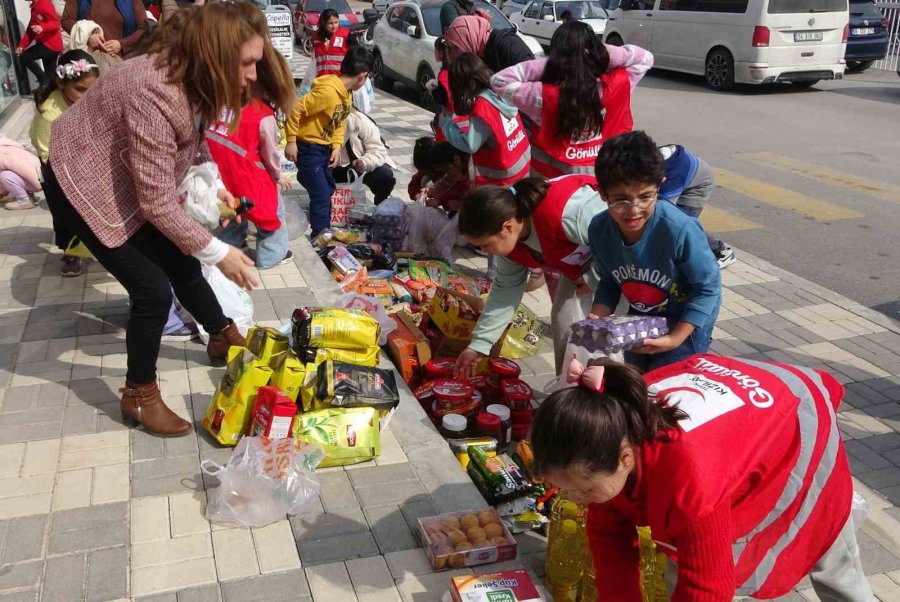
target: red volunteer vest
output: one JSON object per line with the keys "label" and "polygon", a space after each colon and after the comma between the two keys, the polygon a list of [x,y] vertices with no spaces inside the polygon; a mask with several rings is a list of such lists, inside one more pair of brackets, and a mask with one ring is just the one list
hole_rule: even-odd
{"label": "red volunteer vest", "polygon": [[678,562],[678,537],[688,521],[701,519],[722,503],[729,503],[735,595],[769,599],[787,594],[828,550],[849,518],[852,493],[851,476],[835,413],[843,397],[843,388],[833,376],[810,368],[701,354],[646,374],[644,379],[658,399],[677,404],[690,416],[671,432],[672,441],[657,441],[641,446],[635,487],[628,495],[621,494],[608,503],[589,507],[588,530],[592,549],[599,553],[597,583],[601,590],[602,535],[615,517],[624,515],[639,525],[648,525],[659,548]]}
{"label": "red volunteer vest", "polygon": [[260,141],[260,123],[263,118],[274,115],[274,111],[259,100],[254,100],[242,110],[239,126],[236,132],[229,134],[225,125],[217,124],[211,127],[206,137],[211,154],[218,167],[227,190],[235,196],[245,196],[254,202],[254,208],[244,215],[260,228],[271,231],[280,228],[281,223],[277,216],[278,196],[277,184],[262,164],[259,151]]}
{"label": "red volunteer vest", "polygon": [[591,260],[591,252],[588,245],[578,246],[566,236],[563,228],[562,219],[566,206],[574,193],[583,186],[597,187],[596,179],[592,176],[570,175],[551,180],[547,194],[537,207],[532,215],[531,222],[540,244],[543,263],[539,262],[530,249],[523,243],[518,243],[506,258],[531,269],[555,269],[574,282],[578,280]]}
{"label": "red volunteer vest", "polygon": [[[441,69],[438,74],[437,78],[439,85],[446,91],[447,101],[446,108],[452,115],[453,120],[463,134],[467,133],[469,126],[469,117],[455,114],[453,106],[453,102],[449,82],[449,73],[447,69]],[[440,113],[435,118],[434,123],[435,143],[447,142],[447,138],[440,126]]]}
{"label": "red volunteer vest", "polygon": [[316,62],[317,76],[328,75],[340,75],[340,69],[343,59],[349,48],[349,40],[350,32],[348,28],[339,26],[328,42],[323,42],[319,37],[317,33],[313,34],[313,45],[314,57]]}
{"label": "red volunteer vest", "polygon": [[545,177],[550,178],[569,173],[593,174],[595,159],[604,141],[614,136],[631,131],[633,127],[633,118],[631,110],[631,85],[625,68],[619,68],[603,74],[600,78],[603,90],[602,101],[604,108],[604,122],[599,136],[587,140],[579,141],[569,140],[557,135],[557,121],[559,100],[559,86],[544,84],[542,90],[541,126],[534,125],[531,139],[534,170]]}
{"label": "red volunteer vest", "polygon": [[480,118],[491,128],[494,145],[483,144],[472,156],[472,163],[475,173],[474,182],[475,186],[490,184],[505,186],[511,185],[527,175],[530,168],[530,145],[521,118],[518,114],[512,119],[505,118],[498,109],[482,96],[478,96],[473,104],[471,115]]}

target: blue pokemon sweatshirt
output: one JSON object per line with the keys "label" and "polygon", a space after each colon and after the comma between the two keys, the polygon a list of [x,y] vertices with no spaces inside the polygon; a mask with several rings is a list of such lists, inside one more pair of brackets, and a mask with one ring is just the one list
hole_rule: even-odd
{"label": "blue pokemon sweatshirt", "polygon": [[657,202],[640,240],[632,245],[625,245],[618,226],[607,211],[593,217],[588,232],[594,265],[600,279],[593,301],[614,309],[623,293],[630,304],[629,314],[659,315],[666,317],[671,327],[679,321],[686,321],[699,328],[712,325],[717,318],[722,299],[720,271],[702,228],[696,220],[688,216],[671,203]]}

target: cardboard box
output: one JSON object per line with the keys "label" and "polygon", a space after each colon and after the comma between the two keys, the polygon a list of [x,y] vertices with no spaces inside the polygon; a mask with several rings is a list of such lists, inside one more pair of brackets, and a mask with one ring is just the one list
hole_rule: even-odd
{"label": "cardboard box", "polygon": [[471,342],[471,335],[467,338],[456,338],[444,335],[437,327],[429,316],[425,314],[420,325],[420,330],[428,339],[430,346],[432,357],[447,357],[456,358]]}
{"label": "cardboard box", "polygon": [[453,577],[451,581],[451,595],[453,602],[543,602],[543,598],[525,570],[511,570],[477,575],[464,575]]}
{"label": "cardboard box", "polygon": [[479,298],[440,287],[427,306],[426,314],[434,325],[444,336],[454,339],[466,340],[471,339],[475,326],[484,306],[484,301]]}
{"label": "cardboard box", "polygon": [[398,328],[388,335],[387,349],[398,370],[405,383],[410,384],[418,377],[418,368],[431,359],[430,343],[427,338],[406,312],[401,311],[390,316],[397,324]]}

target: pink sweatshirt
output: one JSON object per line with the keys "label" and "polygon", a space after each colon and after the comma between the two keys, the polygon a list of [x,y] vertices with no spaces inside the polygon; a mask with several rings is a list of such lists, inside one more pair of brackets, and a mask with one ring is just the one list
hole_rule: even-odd
{"label": "pink sweatshirt", "polygon": [[[536,125],[541,125],[542,99],[542,85],[541,80],[548,58],[542,58],[516,64],[495,74],[490,81],[494,92],[528,116]],[[635,45],[626,45],[621,47],[606,45],[610,57],[609,70],[623,68],[627,70],[632,90],[649,70],[653,65],[653,55],[648,51]],[[602,98],[603,90],[600,86],[600,97]]]}

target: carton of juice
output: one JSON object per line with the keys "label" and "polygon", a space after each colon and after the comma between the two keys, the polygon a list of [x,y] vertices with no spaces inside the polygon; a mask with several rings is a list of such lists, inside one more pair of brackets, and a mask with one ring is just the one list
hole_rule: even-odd
{"label": "carton of juice", "polygon": [[543,602],[544,598],[540,594],[525,570],[513,570],[477,575],[464,575],[453,577],[451,581],[451,594],[453,602]]}

